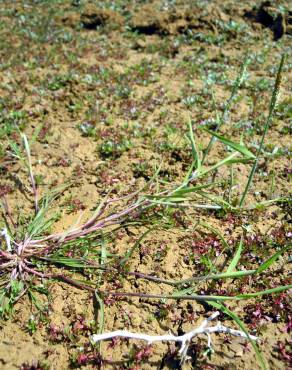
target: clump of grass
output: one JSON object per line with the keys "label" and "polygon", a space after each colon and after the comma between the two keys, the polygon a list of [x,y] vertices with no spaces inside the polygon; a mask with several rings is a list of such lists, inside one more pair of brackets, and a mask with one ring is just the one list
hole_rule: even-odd
{"label": "clump of grass", "polygon": [[[217,125],[215,131],[202,128],[213,137],[205,151],[201,152],[196,141],[191,120],[189,122],[187,137],[191,145],[192,162],[186,175],[180,183],[170,185],[158,182],[159,168],[150,180],[147,187],[121,198],[110,198],[110,194],[102,201],[93,214],[86,222],[77,221],[68,231],[60,233],[50,233],[50,229],[56,220],[56,215],[50,215],[52,204],[66,188],[58,189],[40,199],[33,170],[29,143],[26,136],[22,134],[24,154],[19,146],[11,142],[11,148],[14,156],[23,162],[27,168],[34,196],[34,214],[26,226],[20,231],[9,210],[8,203],[4,202],[4,213],[6,226],[2,231],[0,242],[0,315],[6,316],[10,315],[14,304],[34,283],[34,279],[58,279],[94,293],[100,309],[99,326],[101,334],[103,326],[103,301],[106,296],[121,297],[133,297],[155,299],[190,300],[203,301],[232,317],[249,339],[251,339],[240,319],[221,303],[232,300],[236,301],[258,297],[291,289],[291,285],[280,286],[256,292],[233,295],[198,294],[198,284],[229,279],[240,279],[247,276],[255,276],[263,273],[275,263],[289,248],[283,248],[252,270],[237,270],[244,246],[240,242],[227,268],[222,271],[213,270],[211,274],[178,281],[166,280],[138,272],[129,272],[124,268],[144,237],[156,227],[149,228],[139,238],[130,250],[123,256],[115,256],[108,253],[103,242],[106,232],[120,227],[128,222],[138,222],[142,214],[151,214],[151,210],[157,207],[168,210],[175,208],[190,207],[207,210],[223,210],[227,212],[243,212],[245,199],[255,173],[259,157],[262,152],[263,143],[274,112],[284,60],[282,57],[278,72],[270,106],[269,114],[261,141],[255,156],[242,141],[237,143],[219,134],[218,130],[226,117],[243,77],[247,64],[246,60],[235,83],[230,98],[224,109],[222,117],[217,119]],[[248,182],[238,207],[231,202],[216,194],[212,189],[220,184],[212,182],[198,183],[223,166],[228,166],[235,163],[253,163]],[[157,295],[142,293],[107,291],[99,289],[103,271],[113,272],[172,286],[174,293],[167,295]],[[48,266],[52,265],[65,266],[72,271],[96,271],[99,277],[97,284],[89,281],[73,279],[72,275],[63,271],[55,273],[48,272]],[[231,154],[209,167],[205,165],[205,160],[215,140],[218,140],[231,150]],[[98,259],[90,256],[68,257],[67,252],[82,250],[84,246],[93,246]],[[248,209],[268,205],[276,201],[285,201],[287,198],[280,198],[252,205]],[[266,366],[255,344],[253,344],[262,367]],[[218,234],[226,249],[229,245],[222,235]],[[201,226],[208,228],[208,225],[201,223]],[[113,258],[114,264],[109,263]]]}

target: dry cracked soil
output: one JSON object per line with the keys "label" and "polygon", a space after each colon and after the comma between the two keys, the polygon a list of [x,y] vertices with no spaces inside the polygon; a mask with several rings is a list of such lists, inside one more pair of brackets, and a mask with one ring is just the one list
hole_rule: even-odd
{"label": "dry cracked soil", "polygon": [[[127,274],[135,272],[173,281],[222,272],[235,254],[242,234],[244,243],[237,271],[255,269],[277,251],[286,249],[269,269],[260,274],[236,279],[202,280],[193,285],[193,293],[226,296],[262,291],[289,284],[289,264],[288,247],[291,236],[289,195],[291,174],[290,140],[292,117],[292,9],[290,1],[180,0],[106,0],[102,1],[36,0],[9,1],[1,0],[0,7],[0,191],[3,206],[0,227],[4,229],[7,218],[12,219],[16,230],[24,230],[32,217],[34,204],[26,160],[15,152],[22,147],[21,133],[25,133],[30,143],[31,161],[39,198],[56,188],[65,186],[53,204],[57,216],[49,232],[63,232],[85,221],[107,195],[111,197],[123,196],[139,190],[143,192],[170,189],[182,183],[192,163],[192,148],[187,137],[189,119],[192,125],[199,153],[203,153],[211,134],[201,129],[215,130],[221,118],[220,135],[239,143],[241,138],[252,153],[256,153],[264,130],[275,79],[282,54],[286,54],[277,106],[265,140],[253,182],[245,200],[246,208],[239,210],[238,205],[253,164],[244,162],[218,167],[201,179],[192,179],[191,186],[208,184],[207,195],[202,192],[185,207],[160,204],[92,237],[84,247],[81,240],[71,248],[62,249],[63,257],[84,259],[89,258],[114,270],[81,269],[43,260],[50,255],[31,260],[35,269],[45,274],[63,274],[97,289],[95,293],[64,281],[22,273],[26,290],[0,322],[0,368],[4,370],[23,369],[222,369],[261,369],[261,365],[251,344],[244,339],[224,334],[212,334],[212,351],[208,349],[205,335],[195,338],[189,348],[187,362],[181,364],[178,352],[180,347],[174,343],[159,342],[149,346],[144,342],[116,339],[92,346],[89,336],[100,331],[126,330],[155,335],[171,333],[181,335],[193,329],[216,309],[206,302],[110,296],[106,292],[126,292],[163,295],[176,293],[175,287]],[[276,370],[292,368],[291,338],[292,315],[288,291],[237,301],[227,301],[223,304],[241,319],[248,332],[259,337],[258,347],[268,368]],[[229,154],[231,149],[218,140],[212,147],[205,161],[207,168],[215,165]],[[222,116],[237,76],[246,58],[247,64],[239,87],[227,112]],[[238,325],[227,315],[219,314],[223,325],[236,329]],[[219,197],[233,206],[231,210],[221,206],[209,209],[208,205],[220,204]],[[120,261],[134,245],[133,251],[122,270]],[[123,206],[113,205],[114,212]],[[1,283],[6,275],[0,271]],[[0,247],[5,250],[2,237]]]}

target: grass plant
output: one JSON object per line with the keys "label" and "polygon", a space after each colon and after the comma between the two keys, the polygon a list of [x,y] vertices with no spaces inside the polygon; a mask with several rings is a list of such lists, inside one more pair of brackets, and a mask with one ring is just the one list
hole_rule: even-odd
{"label": "grass plant", "polygon": [[[146,187],[129,195],[118,198],[111,198],[111,193],[102,201],[89,219],[84,222],[78,221],[67,232],[51,233],[50,229],[56,220],[56,215],[51,210],[54,202],[66,188],[57,189],[40,199],[34,175],[29,142],[26,136],[22,134],[22,148],[11,141],[10,146],[14,156],[24,163],[28,170],[34,199],[34,213],[25,227],[19,228],[13,216],[9,212],[9,205],[4,202],[3,207],[6,225],[1,232],[0,247],[0,314],[6,318],[13,310],[13,306],[35,283],[39,279],[47,279],[60,280],[93,293],[99,307],[99,334],[102,334],[104,326],[104,296],[123,297],[135,297],[149,299],[203,301],[230,316],[240,327],[248,339],[252,341],[240,319],[224,306],[223,302],[245,300],[282,292],[292,288],[289,284],[258,291],[234,295],[198,294],[202,283],[212,286],[212,282],[230,279],[241,279],[247,276],[251,278],[264,273],[289,250],[289,246],[274,253],[256,268],[248,270],[237,270],[244,247],[243,238],[239,243],[226,268],[220,272],[214,265],[215,272],[178,281],[162,279],[136,271],[128,271],[125,267],[144,238],[152,231],[164,226],[161,220],[154,226],[150,221],[147,229],[125,255],[115,255],[108,252],[104,240],[108,232],[114,235],[115,231],[127,224],[138,222],[146,214],[149,220],[153,209],[159,208],[163,212],[173,209],[194,208],[206,211],[221,211],[233,213],[245,212],[253,208],[266,207],[274,202],[286,202],[289,198],[277,198],[244,207],[247,195],[250,190],[260,156],[263,152],[263,144],[275,110],[284,62],[284,56],[280,63],[271,100],[269,113],[256,155],[242,140],[238,143],[220,134],[219,129],[226,119],[232,103],[242,81],[248,64],[248,58],[244,62],[235,82],[229,99],[225,106],[221,117],[217,117],[215,130],[201,129],[212,136],[204,152],[200,151],[191,119],[189,120],[187,137],[191,146],[192,162],[183,180],[176,184],[170,184],[159,181],[159,168]],[[248,181],[237,207],[229,196],[227,200],[215,191],[220,185],[209,180],[209,176],[224,166],[231,166],[238,163],[252,166]],[[101,288],[104,271],[114,272],[126,276],[149,280],[158,284],[165,284],[173,287],[173,294],[151,294],[135,292],[107,291]],[[207,156],[216,140],[228,148],[231,153],[211,166],[205,166]],[[88,270],[96,276],[96,282],[89,281],[84,273]],[[267,367],[253,342],[262,368]],[[229,245],[222,235],[219,236],[226,250],[230,251]],[[74,257],[67,257],[66,251],[73,251]],[[208,228],[208,224],[200,222],[201,227]],[[59,272],[49,272],[51,266]],[[74,277],[77,270],[79,278]],[[84,247],[86,252],[82,253]]]}

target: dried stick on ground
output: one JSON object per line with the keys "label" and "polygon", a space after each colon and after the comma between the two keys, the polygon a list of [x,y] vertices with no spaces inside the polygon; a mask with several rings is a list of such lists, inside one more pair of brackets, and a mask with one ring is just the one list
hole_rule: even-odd
{"label": "dried stick on ground", "polygon": [[179,353],[181,357],[181,362],[184,362],[187,358],[187,353],[189,346],[191,342],[194,337],[200,334],[206,334],[208,338],[208,348],[212,349],[211,348],[212,343],[210,334],[215,333],[222,333],[231,334],[231,335],[253,340],[259,339],[256,336],[248,335],[242,331],[232,329],[224,326],[219,322],[214,326],[208,326],[208,323],[219,315],[218,310],[208,318],[203,321],[199,327],[185,334],[180,336],[176,336],[171,334],[154,336],[140,333],[133,333],[126,331],[121,331],[121,330],[108,333],[100,334],[96,334],[91,337],[92,342],[95,343],[105,340],[111,339],[115,337],[120,337],[136,339],[145,341],[149,344],[158,341],[170,341],[181,342],[181,347]]}

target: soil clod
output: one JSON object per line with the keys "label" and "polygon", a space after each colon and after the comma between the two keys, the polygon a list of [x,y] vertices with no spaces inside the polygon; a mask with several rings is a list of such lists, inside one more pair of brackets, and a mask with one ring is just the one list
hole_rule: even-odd
{"label": "soil clod", "polygon": [[245,17],[250,19],[261,24],[265,27],[269,28],[273,32],[274,40],[278,40],[286,33],[291,33],[292,29],[291,26],[292,18],[289,11],[285,17],[279,10],[272,6],[271,1],[265,1],[259,7],[255,7],[250,11],[245,11]]}
{"label": "soil clod", "polygon": [[104,26],[108,24],[111,24],[117,26],[121,26],[123,23],[123,17],[116,12],[113,11],[109,9],[101,9],[97,7],[92,4],[90,4],[86,6],[81,15],[81,24],[82,22],[84,28],[89,29],[96,29],[96,27],[100,26]]}

